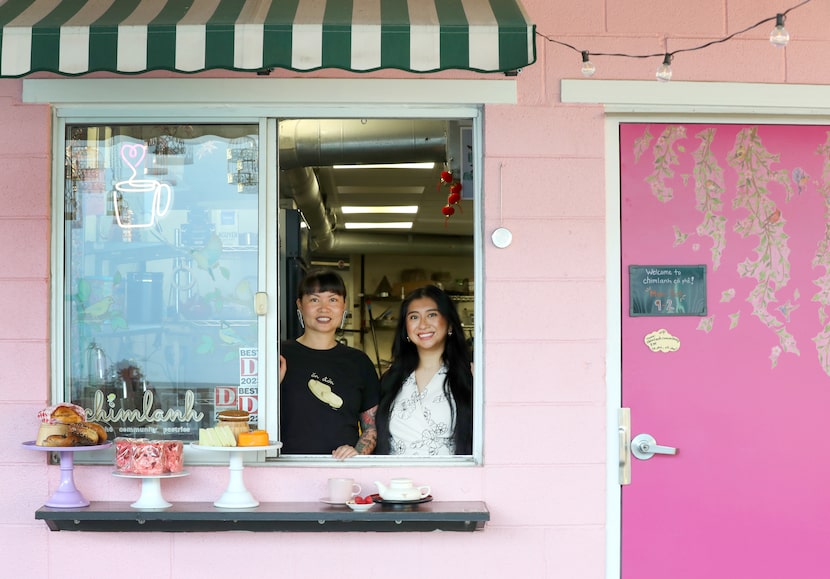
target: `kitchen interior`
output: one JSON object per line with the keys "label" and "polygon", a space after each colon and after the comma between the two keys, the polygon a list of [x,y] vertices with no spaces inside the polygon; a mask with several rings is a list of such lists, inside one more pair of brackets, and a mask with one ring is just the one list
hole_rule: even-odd
{"label": "kitchen interior", "polygon": [[397,119],[313,120],[287,120],[280,123],[281,277],[282,337],[291,339],[302,333],[293,314],[296,282],[306,267],[329,267],[340,272],[349,290],[349,317],[338,337],[342,342],[365,351],[382,373],[390,360],[392,339],[403,295],[425,284],[439,285],[454,298],[472,349],[474,316],[474,228],[472,128],[471,120]]}

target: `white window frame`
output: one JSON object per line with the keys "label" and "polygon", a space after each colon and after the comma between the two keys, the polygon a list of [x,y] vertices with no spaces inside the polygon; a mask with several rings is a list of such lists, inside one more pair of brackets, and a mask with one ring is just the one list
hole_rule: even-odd
{"label": "white window frame", "polygon": [[[303,79],[117,79],[27,79],[23,81],[23,103],[51,104],[53,127],[52,191],[54,196],[52,223],[52,256],[64,256],[63,205],[63,155],[65,124],[113,123],[187,122],[259,123],[265,144],[261,152],[261,174],[267,177],[260,184],[260,231],[266,234],[264,251],[260,251],[260,274],[265,290],[272,296],[278,293],[277,267],[266,267],[277,260],[277,202],[262,191],[277,191],[276,165],[264,160],[276,158],[276,121],[281,118],[468,118],[474,120],[473,140],[477,166],[483,166],[482,112],[484,104],[516,104],[516,80],[469,80]],[[479,364],[474,379],[474,443],[472,457],[404,458],[365,456],[340,462],[320,457],[281,457],[272,464],[315,466],[408,465],[480,465],[483,461],[483,364]],[[51,259],[52,300],[51,391],[53,401],[64,400],[63,259]],[[264,384],[278,384],[278,364],[266,361],[278,359],[278,307],[270,308],[264,324],[260,324],[260,343],[264,345]],[[481,171],[475,172],[476,207],[474,252],[476,288],[483,288],[483,191]],[[474,341],[483,345],[483,291],[476,294]],[[269,412],[264,427],[271,432],[278,432],[278,412]],[[268,388],[260,392],[260,404],[268,406]]]}

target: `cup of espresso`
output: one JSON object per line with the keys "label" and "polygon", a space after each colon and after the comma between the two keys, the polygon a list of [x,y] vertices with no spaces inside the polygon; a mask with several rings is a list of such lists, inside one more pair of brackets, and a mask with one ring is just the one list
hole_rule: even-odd
{"label": "cup of espresso", "polygon": [[346,503],[354,497],[360,494],[361,490],[361,485],[355,482],[353,478],[328,478],[328,497],[330,501]]}

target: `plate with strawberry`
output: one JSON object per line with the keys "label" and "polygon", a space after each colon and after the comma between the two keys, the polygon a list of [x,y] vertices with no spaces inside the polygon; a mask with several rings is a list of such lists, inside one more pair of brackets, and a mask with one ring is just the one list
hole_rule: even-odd
{"label": "plate with strawberry", "polygon": [[374,505],[374,501],[371,495],[365,497],[355,496],[345,504],[354,511],[362,512],[367,511]]}

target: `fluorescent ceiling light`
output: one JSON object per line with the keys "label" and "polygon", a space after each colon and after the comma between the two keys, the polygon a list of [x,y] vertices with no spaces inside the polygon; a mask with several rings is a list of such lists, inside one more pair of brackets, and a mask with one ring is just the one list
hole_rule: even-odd
{"label": "fluorescent ceiling light", "polygon": [[341,211],[345,214],[416,214],[418,211],[418,206],[413,205],[399,206],[349,206],[345,205],[341,207]]}
{"label": "fluorescent ceiling light", "polygon": [[419,163],[401,163],[379,164],[365,164],[343,165],[334,165],[333,169],[434,169],[435,163],[433,162],[423,162]]}
{"label": "fluorescent ceiling light", "polygon": [[411,229],[414,222],[345,222],[345,229]]}
{"label": "fluorescent ceiling light", "polygon": [[366,194],[403,195],[407,194],[414,195],[423,194],[425,190],[425,186],[338,186],[337,190],[339,194]]}

